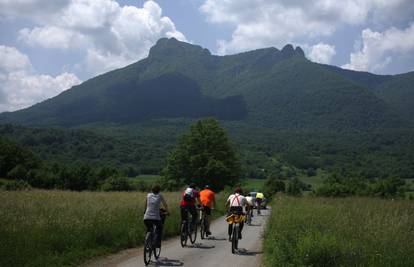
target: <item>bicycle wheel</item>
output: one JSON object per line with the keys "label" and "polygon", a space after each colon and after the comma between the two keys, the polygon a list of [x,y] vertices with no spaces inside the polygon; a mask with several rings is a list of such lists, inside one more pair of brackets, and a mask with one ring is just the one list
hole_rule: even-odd
{"label": "bicycle wheel", "polygon": [[194,227],[192,232],[191,230],[189,233],[191,243],[194,244],[196,240],[197,236],[197,223],[196,223],[192,226]]}
{"label": "bicycle wheel", "polygon": [[144,263],[146,266],[150,263],[151,259],[152,250],[152,235],[149,231],[146,235],[144,243]]}
{"label": "bicycle wheel", "polygon": [[206,230],[205,224],[205,220],[203,217],[200,222],[200,235],[201,239],[204,239],[205,237],[205,228]]}
{"label": "bicycle wheel", "polygon": [[185,221],[183,221],[181,225],[180,238],[180,242],[182,247],[186,246],[187,242],[188,235],[187,226],[187,222]]}
{"label": "bicycle wheel", "polygon": [[231,250],[234,255],[237,249],[238,243],[238,232],[239,230],[238,225],[234,225],[233,227],[232,238],[232,245]]}

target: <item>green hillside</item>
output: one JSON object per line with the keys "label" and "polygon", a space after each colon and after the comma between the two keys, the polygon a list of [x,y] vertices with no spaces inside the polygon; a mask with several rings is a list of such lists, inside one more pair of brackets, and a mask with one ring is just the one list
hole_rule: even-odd
{"label": "green hillside", "polygon": [[414,122],[414,72],[404,74],[396,75],[391,79],[385,82],[380,85],[375,89],[375,93],[381,98],[389,105],[399,112],[405,119]]}

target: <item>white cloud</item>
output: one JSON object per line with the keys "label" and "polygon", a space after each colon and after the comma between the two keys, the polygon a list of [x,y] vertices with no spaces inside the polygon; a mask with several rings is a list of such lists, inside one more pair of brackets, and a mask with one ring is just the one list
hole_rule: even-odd
{"label": "white cloud", "polygon": [[386,24],[395,21],[409,21],[414,13],[414,6],[411,0],[395,0],[391,1],[377,0],[318,0],[312,1],[302,0],[207,0],[201,5],[200,10],[207,16],[207,20],[212,23],[227,23],[235,26],[231,40],[218,40],[218,53],[223,54],[233,53],[266,46],[275,46],[280,47],[287,43],[303,42],[304,38],[310,40],[331,35],[340,27],[362,25],[369,22]]}
{"label": "white cloud", "polygon": [[334,45],[331,45],[323,43],[319,43],[311,47],[311,51],[308,55],[311,60],[315,62],[326,64],[327,64],[331,63],[332,57],[336,54],[335,47]]}
{"label": "white cloud", "polygon": [[175,28],[174,24],[168,17],[162,16],[162,9],[155,1],[146,1],[141,9],[134,6],[120,6],[115,0],[72,0],[59,11],[49,15],[49,19],[42,22],[41,26],[30,29],[26,28],[19,31],[19,40],[32,46],[67,50],[82,51],[84,58],[83,67],[92,75],[99,74],[103,72],[124,66],[147,56],[150,47],[161,37],[174,37],[180,40],[186,40],[185,36]]}
{"label": "white cloud", "polygon": [[33,73],[31,64],[29,58],[24,54],[17,50],[17,48],[0,45],[0,58],[2,59],[0,62],[0,112],[5,111],[13,111],[19,109],[24,108],[46,99],[52,97],[73,86],[80,83],[80,81],[74,74],[65,72],[54,77],[47,75],[39,75]]}
{"label": "white cloud", "polygon": [[28,57],[24,54],[20,53],[16,48],[0,45],[0,53],[1,57],[0,64],[0,73],[7,73],[15,71],[19,71],[23,69],[30,69],[31,67],[30,61]]}
{"label": "white cloud", "polygon": [[379,32],[373,31],[369,28],[362,31],[362,47],[350,55],[350,62],[342,66],[344,68],[355,70],[377,72],[381,73],[392,62],[392,58],[396,56],[403,56],[414,62],[414,22],[410,26],[405,29],[401,30],[394,27],[388,29],[383,32]]}
{"label": "white cloud", "polygon": [[44,27],[36,27],[32,29],[24,28],[19,31],[19,40],[31,46],[40,46],[46,48],[68,49],[73,48],[86,46],[88,43],[87,37],[83,35],[73,31],[69,29],[63,29],[58,27],[52,26],[48,26]]}

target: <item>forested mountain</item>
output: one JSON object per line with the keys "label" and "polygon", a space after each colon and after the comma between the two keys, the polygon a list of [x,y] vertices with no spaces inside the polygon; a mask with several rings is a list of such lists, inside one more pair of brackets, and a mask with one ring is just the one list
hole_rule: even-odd
{"label": "forested mountain", "polygon": [[[173,38],[160,40],[151,49],[148,57],[127,67],[98,76],[70,89],[55,97],[26,109],[0,115],[0,122],[11,122],[32,125],[74,126],[97,122],[134,123],[163,118],[197,118],[211,116],[224,120],[238,121],[250,125],[259,125],[272,128],[337,129],[362,129],[399,127],[405,123],[406,114],[394,103],[404,96],[391,101],[394,90],[384,90],[387,94],[380,93],[373,89],[394,86],[395,77],[356,72],[314,63],[305,58],[303,51],[298,46],[295,50],[291,45],[287,45],[281,50],[274,48],[261,49],[228,56],[213,56],[209,51],[198,46],[178,41]],[[400,95],[412,92],[409,86]]]}

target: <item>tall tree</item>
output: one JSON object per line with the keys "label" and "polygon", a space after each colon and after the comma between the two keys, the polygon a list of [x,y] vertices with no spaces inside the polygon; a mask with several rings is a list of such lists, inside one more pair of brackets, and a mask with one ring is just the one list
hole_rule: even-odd
{"label": "tall tree", "polygon": [[238,156],[232,146],[225,130],[221,127],[216,119],[210,118],[200,120],[190,126],[189,132],[184,134],[180,139],[177,147],[170,155],[168,159],[167,165],[163,172],[166,183],[171,189],[185,184],[196,183],[199,187],[208,184],[213,188],[217,190],[223,189],[225,185],[233,185],[238,181],[241,175],[241,167]]}

